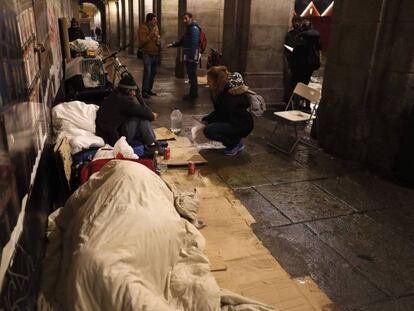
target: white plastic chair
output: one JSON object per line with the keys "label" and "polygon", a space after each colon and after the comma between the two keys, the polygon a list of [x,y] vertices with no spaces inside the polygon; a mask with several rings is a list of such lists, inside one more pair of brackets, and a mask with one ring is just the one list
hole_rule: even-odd
{"label": "white plastic chair", "polygon": [[[304,134],[298,135],[297,125],[306,125],[313,120],[317,119],[316,118],[315,112],[321,97],[321,92],[306,85],[302,83],[298,83],[295,88],[293,93],[286,107],[285,111],[278,112],[274,112],[274,114],[278,119],[273,131],[268,140],[268,144],[273,147],[284,153],[289,154],[293,152],[297,145],[301,140]],[[295,141],[292,146],[289,150],[284,149],[283,147],[273,142],[272,141],[274,137],[277,130],[281,123],[283,123],[289,126],[294,126],[295,136]],[[295,106],[294,98],[296,97],[302,98],[310,101],[311,105],[311,112],[307,113],[300,110],[295,110],[294,104]],[[288,110],[291,106],[292,110]]]}

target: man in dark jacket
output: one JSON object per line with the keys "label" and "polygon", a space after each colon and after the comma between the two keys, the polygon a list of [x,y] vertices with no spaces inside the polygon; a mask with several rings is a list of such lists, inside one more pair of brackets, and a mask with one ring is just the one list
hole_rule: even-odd
{"label": "man in dark jacket", "polygon": [[[320,65],[320,36],[319,32],[313,29],[311,21],[305,18],[302,22],[301,32],[299,36],[299,41],[296,47],[294,48],[292,56],[292,78],[293,88],[300,82],[305,84],[309,84],[313,71],[319,69]],[[306,110],[310,110],[310,101],[305,101]]]}
{"label": "man in dark jacket", "polygon": [[294,84],[301,82],[305,84],[309,84],[313,71],[318,69],[320,66],[320,36],[319,32],[313,29],[311,21],[308,19],[303,19],[302,26],[302,30],[299,36],[299,40],[297,46],[294,48],[292,56],[292,72],[293,80]]}
{"label": "man in dark jacket", "polygon": [[300,41],[299,36],[301,32],[302,17],[295,15],[292,19],[292,29],[287,33],[285,37],[284,50],[284,58],[285,62],[284,69],[284,86],[285,90],[284,95],[284,101],[287,103],[292,95],[294,87],[292,79],[292,64],[293,52],[294,48],[298,46]]}
{"label": "man in dark jacket", "polygon": [[72,18],[71,22],[71,26],[72,27],[68,28],[69,40],[70,42],[79,39],[85,39],[85,37],[83,31],[80,29],[78,21],[74,18]]}
{"label": "man in dark jacket", "polygon": [[150,122],[157,118],[158,114],[152,112],[150,108],[145,104],[141,97],[137,86],[134,80],[131,76],[127,75],[122,78],[118,85],[118,88],[106,98],[97,111],[96,124],[96,134],[104,139],[105,142],[113,146],[121,136],[125,136],[127,141],[130,145],[135,146],[140,142],[151,149],[158,146],[153,129]]}
{"label": "man in dark jacket", "polygon": [[186,12],[183,16],[183,21],[186,26],[186,31],[183,37],[178,41],[168,45],[168,47],[183,47],[184,60],[185,62],[190,85],[190,91],[189,95],[184,96],[184,100],[194,99],[198,97],[198,92],[197,69],[200,56],[199,50],[200,38],[200,29],[197,23],[193,18],[193,14]]}

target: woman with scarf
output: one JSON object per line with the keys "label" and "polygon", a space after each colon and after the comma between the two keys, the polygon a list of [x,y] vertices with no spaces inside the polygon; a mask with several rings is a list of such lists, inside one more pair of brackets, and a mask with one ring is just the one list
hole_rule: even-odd
{"label": "woman with scarf", "polygon": [[204,131],[205,136],[209,139],[222,142],[225,146],[224,154],[228,156],[233,156],[238,154],[244,149],[244,145],[241,139],[249,135],[253,129],[253,118],[250,112],[246,109],[250,108],[250,104],[247,93],[249,89],[244,83],[241,74],[236,72],[232,73],[228,72],[227,68],[223,66],[219,66],[210,68],[207,74],[207,81],[210,88],[215,110],[201,120],[206,124]]}

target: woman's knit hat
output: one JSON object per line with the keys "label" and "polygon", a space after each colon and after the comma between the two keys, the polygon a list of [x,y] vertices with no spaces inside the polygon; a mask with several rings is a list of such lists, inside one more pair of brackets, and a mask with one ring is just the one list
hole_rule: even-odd
{"label": "woman's knit hat", "polygon": [[244,81],[242,76],[241,74],[237,72],[232,72],[234,73],[230,73],[228,81],[228,86],[231,88],[239,86],[244,85]]}
{"label": "woman's knit hat", "polygon": [[237,72],[234,72],[229,74],[229,78],[227,84],[227,85],[229,89],[229,93],[233,95],[237,95],[245,93],[249,90],[248,86],[245,85],[244,82],[243,78],[241,74]]}

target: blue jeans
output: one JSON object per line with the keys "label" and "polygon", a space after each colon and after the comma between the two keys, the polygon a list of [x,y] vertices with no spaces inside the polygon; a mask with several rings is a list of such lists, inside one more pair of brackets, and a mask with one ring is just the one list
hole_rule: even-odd
{"label": "blue jeans", "polygon": [[189,79],[190,87],[190,97],[194,97],[192,98],[198,97],[198,89],[197,70],[198,64],[199,63],[186,61],[186,66],[187,74]]}
{"label": "blue jeans", "polygon": [[215,122],[207,125],[204,129],[204,135],[208,138],[212,140],[222,142],[225,147],[232,148],[240,142],[241,138],[232,125],[228,123],[220,122]]}
{"label": "blue jeans", "polygon": [[152,145],[156,140],[155,134],[152,127],[151,122],[147,120],[141,119],[135,117],[131,117],[125,121],[121,129],[121,135],[125,136],[128,143],[132,146],[136,146],[141,143],[148,146]]}
{"label": "blue jeans", "polygon": [[146,54],[144,52],[143,57],[144,71],[143,75],[142,86],[142,93],[148,93],[152,90],[154,82],[154,79],[157,72],[158,60],[158,55],[154,55]]}

